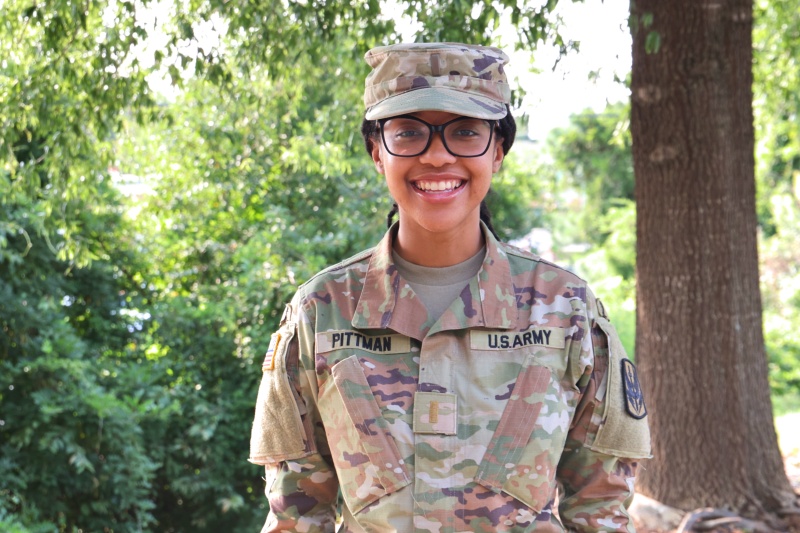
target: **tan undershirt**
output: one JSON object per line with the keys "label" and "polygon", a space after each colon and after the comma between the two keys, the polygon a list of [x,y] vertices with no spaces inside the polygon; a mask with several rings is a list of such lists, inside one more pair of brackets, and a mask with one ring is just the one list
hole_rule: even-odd
{"label": "tan undershirt", "polygon": [[405,260],[394,251],[392,253],[394,262],[401,277],[408,283],[427,309],[430,317],[438,319],[441,315],[459,295],[472,278],[476,276],[480,270],[487,250],[484,246],[477,254],[461,263],[446,267],[427,267],[415,264]]}

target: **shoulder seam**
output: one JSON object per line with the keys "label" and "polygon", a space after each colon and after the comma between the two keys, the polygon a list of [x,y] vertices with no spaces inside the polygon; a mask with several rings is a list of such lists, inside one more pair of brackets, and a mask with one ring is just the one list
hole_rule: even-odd
{"label": "shoulder seam", "polygon": [[501,243],[502,247],[507,254],[537,262],[550,266],[573,276],[578,279],[583,283],[588,286],[588,282],[576,273],[564,267],[540,257],[532,252],[526,252],[511,245],[505,243]]}
{"label": "shoulder seam", "polygon": [[299,289],[302,289],[320,276],[345,268],[366,258],[371,256],[375,249],[375,247],[371,247],[356,254],[335,264],[325,268],[315,274],[302,284],[300,285]]}

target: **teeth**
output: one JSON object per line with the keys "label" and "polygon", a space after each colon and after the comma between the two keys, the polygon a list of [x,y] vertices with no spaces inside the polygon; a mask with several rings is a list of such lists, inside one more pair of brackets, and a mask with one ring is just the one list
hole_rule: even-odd
{"label": "teeth", "polygon": [[461,181],[457,180],[447,180],[443,181],[419,181],[414,184],[418,189],[429,192],[447,191],[455,189],[461,186]]}

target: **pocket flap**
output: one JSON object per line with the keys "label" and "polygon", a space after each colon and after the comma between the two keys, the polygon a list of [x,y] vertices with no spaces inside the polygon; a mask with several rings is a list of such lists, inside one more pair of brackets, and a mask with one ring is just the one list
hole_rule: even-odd
{"label": "pocket flap", "polygon": [[[540,429],[549,434],[554,432],[543,426],[540,415],[545,404],[545,397],[550,387],[553,372],[546,367],[529,364],[520,373],[476,476],[476,482],[496,492],[504,492],[523,502],[538,513],[550,502],[555,471],[555,465],[550,456],[554,442],[545,435],[540,439],[532,439],[534,432]],[[559,436],[559,443],[564,440]]]}
{"label": "pocket flap", "polygon": [[360,441],[379,481],[386,493],[391,493],[410,483],[408,472],[384,419],[357,356],[353,355],[341,361],[332,367],[331,371],[334,383],[341,397],[350,420],[360,436]]}

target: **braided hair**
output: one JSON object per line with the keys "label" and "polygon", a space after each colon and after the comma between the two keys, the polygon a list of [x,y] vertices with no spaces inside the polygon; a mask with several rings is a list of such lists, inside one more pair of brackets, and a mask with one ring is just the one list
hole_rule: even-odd
{"label": "braided hair", "polygon": [[[510,107],[506,104],[507,114],[502,118],[497,121],[496,129],[497,133],[502,139],[502,147],[504,155],[510,151],[516,136],[516,122],[511,112]],[[379,137],[380,133],[378,121],[372,120],[367,120],[366,118],[362,121],[361,132],[367,152],[371,154],[375,142]],[[484,199],[480,205],[480,218],[495,238],[499,239],[497,234],[492,225],[491,218],[491,214]],[[398,205],[394,203],[387,216],[387,227],[391,227],[395,217],[398,213]]]}

